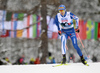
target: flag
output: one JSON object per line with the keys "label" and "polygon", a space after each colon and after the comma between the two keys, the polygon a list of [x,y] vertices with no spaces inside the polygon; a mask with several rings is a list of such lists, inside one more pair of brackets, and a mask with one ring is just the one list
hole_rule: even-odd
{"label": "flag", "polygon": [[[37,37],[40,37],[41,31],[41,22],[38,22],[37,25]],[[41,17],[39,16],[37,16],[37,21],[39,21]]]}
{"label": "flag", "polygon": [[81,20],[79,20],[79,25],[80,33],[79,31],[80,39],[85,40],[86,38],[86,27],[87,21]]}
{"label": "flag", "polygon": [[[23,30],[23,34],[22,37],[28,38],[32,38],[33,36],[33,30],[32,26],[29,25],[32,25],[32,15],[29,15],[22,20],[24,20],[23,23],[23,28],[27,28]],[[26,17],[26,14],[25,15]]]}
{"label": "flag", "polygon": [[48,26],[50,22],[50,16],[46,16],[46,21]]}
{"label": "flag", "polygon": [[[82,21],[84,20],[79,19],[79,27],[80,33],[79,31],[80,39],[82,39],[83,33],[82,35],[83,30],[82,32],[83,28],[82,27],[83,25]],[[78,36],[77,35],[77,37],[78,37]]]}
{"label": "flag", "polygon": [[22,21],[24,16],[24,13],[19,13],[18,16],[18,20]]}
{"label": "flag", "polygon": [[[14,23],[13,25],[14,19],[14,14],[12,14],[11,23],[11,30],[14,30]],[[11,38],[12,37],[14,37],[14,31],[10,31]]]}
{"label": "flag", "polygon": [[11,21],[5,21],[4,24],[5,29],[10,30],[11,30]]}
{"label": "flag", "polygon": [[17,30],[20,30],[24,28],[23,21],[17,21]]}
{"label": "flag", "polygon": [[[1,29],[3,29],[2,33],[4,34],[6,32],[4,30],[5,29],[4,23],[5,23],[5,18],[6,18],[6,11],[1,11],[0,13],[1,13],[1,16],[2,18],[0,19],[1,20],[1,24],[2,24],[1,26],[2,26]],[[1,12],[2,12],[2,13]]]}
{"label": "flag", "polygon": [[[33,38],[36,38],[37,36],[37,24],[34,24],[33,27]],[[34,13],[33,18],[33,23],[36,23],[37,21],[37,17]]]}
{"label": "flag", "polygon": [[1,35],[0,36],[1,37],[8,37],[9,35],[9,30],[3,30],[6,32]]}
{"label": "flag", "polygon": [[[17,30],[17,20],[16,19],[18,18],[18,14],[16,12],[14,15],[14,25],[13,23],[14,27],[14,30]],[[14,37],[16,38],[17,31],[14,31]]]}
{"label": "flag", "polygon": [[4,29],[4,23],[6,16],[6,11],[0,10],[0,25],[1,27],[0,28],[3,29]]}
{"label": "flag", "polygon": [[92,20],[91,29],[91,39],[95,38],[94,37],[94,22]]}
{"label": "flag", "polygon": [[58,33],[57,32],[53,32],[52,35],[52,39],[57,39],[58,37]]}
{"label": "flag", "polygon": [[[23,25],[22,23],[23,27],[24,28],[28,27],[27,26],[27,17],[25,17],[23,19]],[[25,38],[27,38],[27,29],[25,29],[23,31],[22,37]],[[24,16],[28,15],[26,14],[24,14]]]}
{"label": "flag", "polygon": [[[30,15],[28,15],[27,18],[27,27],[29,27],[30,23]],[[29,38],[29,28],[27,28],[27,38]]]}
{"label": "flag", "polygon": [[58,29],[55,23],[53,21],[53,27],[52,25],[53,29],[52,31],[53,31],[52,35],[52,39],[58,39]]}
{"label": "flag", "polygon": [[24,26],[23,25],[23,21],[17,21],[17,27],[16,36],[17,38],[21,38],[23,34],[23,30]]}
{"label": "flag", "polygon": [[0,10],[0,16],[1,14],[0,19],[0,35],[2,35],[2,22],[3,12],[4,11]]}
{"label": "flag", "polygon": [[[6,31],[7,30],[11,30],[11,21],[5,21],[5,25],[4,23],[5,26]],[[9,31],[9,37],[11,37],[11,31]]]}
{"label": "flag", "polygon": [[48,38],[52,38],[53,30],[54,22],[54,18],[51,18],[51,19],[48,26]]}
{"label": "flag", "polygon": [[[16,20],[18,16],[18,14],[16,13],[14,14],[12,14],[11,25],[11,29],[12,31],[10,31],[10,34],[13,39],[15,37],[16,39],[16,35],[17,25],[17,20]],[[13,30],[14,30],[15,31],[13,31]]]}
{"label": "flag", "polygon": [[98,22],[95,22],[94,27],[94,39],[97,40],[98,36]]}
{"label": "flag", "polygon": [[[29,28],[29,38],[33,38],[33,27],[31,26]],[[30,15],[30,19],[29,24],[30,25],[32,25],[33,21],[32,15]]]}
{"label": "flag", "polygon": [[92,30],[91,23],[92,25],[91,20],[88,20],[87,23],[87,29],[86,33],[87,35],[87,39],[91,39],[91,28]]}
{"label": "flag", "polygon": [[5,19],[6,11],[3,11],[2,22],[3,29],[4,29],[4,25]]}
{"label": "flag", "polygon": [[16,36],[17,38],[21,38],[22,36],[23,30],[17,30],[16,33],[17,31]]}
{"label": "flag", "polygon": [[[0,30],[2,30],[2,20],[3,12],[4,11],[0,10]],[[1,33],[1,32],[0,31],[0,33]]]}
{"label": "flag", "polygon": [[6,21],[11,21],[12,15],[14,13],[10,12],[7,12],[6,17]]}
{"label": "flag", "polygon": [[98,24],[98,38],[100,38],[100,21]]}

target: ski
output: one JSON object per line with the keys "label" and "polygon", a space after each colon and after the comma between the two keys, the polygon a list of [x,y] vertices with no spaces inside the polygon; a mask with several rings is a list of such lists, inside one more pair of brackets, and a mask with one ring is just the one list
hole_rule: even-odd
{"label": "ski", "polygon": [[59,64],[57,65],[52,66],[54,67],[58,67],[64,65],[70,65],[68,64]]}
{"label": "ski", "polygon": [[89,64],[85,64],[83,65],[89,66]]}
{"label": "ski", "polygon": [[[59,64],[51,66],[53,67],[57,67],[65,65],[68,66],[66,65],[71,65],[67,63],[65,64]],[[89,66],[89,64],[84,64],[85,66]]]}

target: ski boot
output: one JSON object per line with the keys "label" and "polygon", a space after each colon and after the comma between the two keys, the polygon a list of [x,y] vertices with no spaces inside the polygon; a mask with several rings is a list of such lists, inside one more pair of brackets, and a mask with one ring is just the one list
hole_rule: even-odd
{"label": "ski boot", "polygon": [[61,64],[66,64],[66,55],[64,53],[63,58],[63,60],[62,58]]}
{"label": "ski boot", "polygon": [[81,62],[85,65],[89,66],[87,63],[87,62],[83,57],[82,55],[81,57]]}

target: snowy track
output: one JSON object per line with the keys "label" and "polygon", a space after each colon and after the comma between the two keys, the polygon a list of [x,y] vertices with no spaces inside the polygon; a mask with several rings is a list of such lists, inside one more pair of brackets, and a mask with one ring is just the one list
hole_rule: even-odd
{"label": "snowy track", "polygon": [[70,65],[65,66],[65,65],[57,67],[51,67],[55,65],[53,64],[46,64],[32,65],[12,65],[14,66],[10,65],[1,65],[0,68],[0,73],[100,73],[100,63],[89,63],[90,66],[86,66],[81,63],[69,63]]}

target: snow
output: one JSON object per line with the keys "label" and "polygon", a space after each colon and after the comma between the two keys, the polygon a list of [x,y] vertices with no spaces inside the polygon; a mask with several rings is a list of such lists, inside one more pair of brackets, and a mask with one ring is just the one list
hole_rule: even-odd
{"label": "snow", "polygon": [[0,68],[0,73],[100,73],[100,63],[99,62],[97,63],[89,63],[90,66],[86,66],[81,63],[68,63],[70,64],[66,66],[66,65],[61,66],[57,67],[51,67],[57,64],[44,64],[30,65],[1,65]]}

